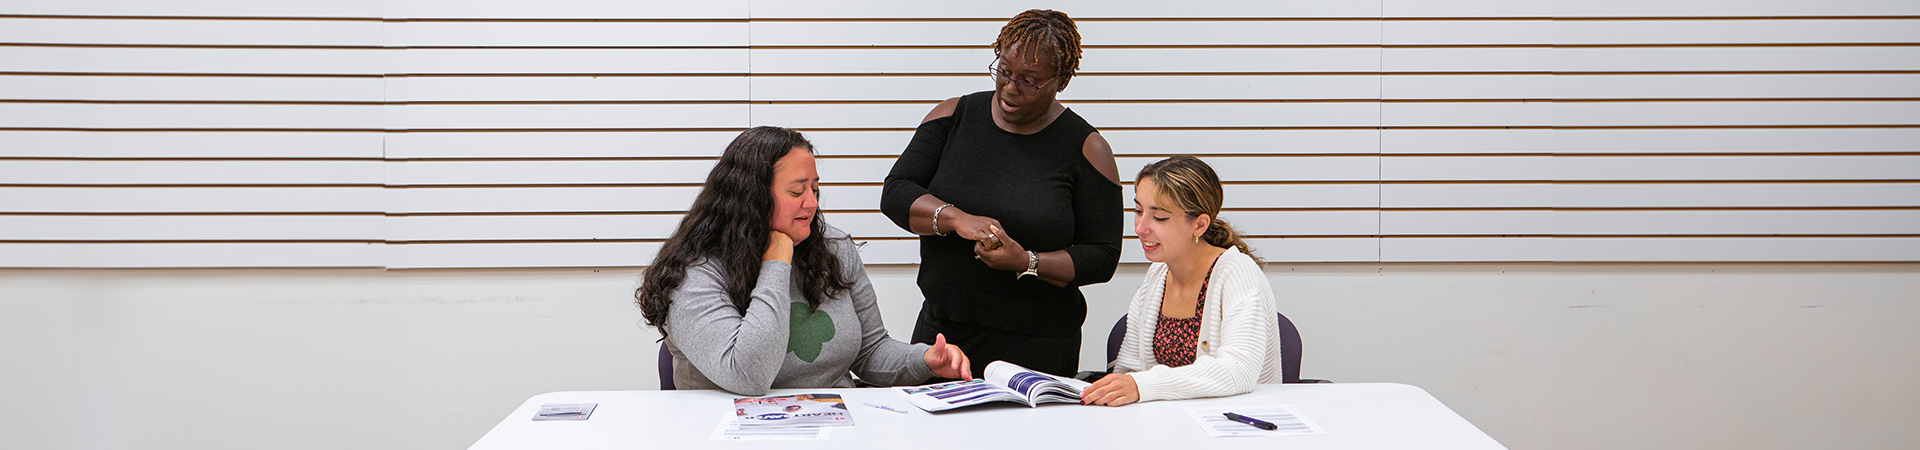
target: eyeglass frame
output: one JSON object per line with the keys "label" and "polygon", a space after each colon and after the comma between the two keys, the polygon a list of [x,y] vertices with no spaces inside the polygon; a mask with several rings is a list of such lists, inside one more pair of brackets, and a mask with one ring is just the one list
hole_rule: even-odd
{"label": "eyeglass frame", "polygon": [[989,65],[989,75],[997,81],[1001,78],[1005,78],[1011,82],[1036,91],[1043,89],[1061,76],[1057,74],[1041,83],[1035,84],[1029,81],[1014,77],[1011,71],[1000,67],[1002,59],[997,59]]}

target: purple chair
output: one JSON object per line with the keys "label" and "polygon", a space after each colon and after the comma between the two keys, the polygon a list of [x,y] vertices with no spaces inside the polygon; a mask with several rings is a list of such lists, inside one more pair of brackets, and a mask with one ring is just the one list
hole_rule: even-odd
{"label": "purple chair", "polygon": [[676,390],[673,379],[673,359],[667,347],[667,345],[664,341],[659,345],[658,360],[658,368],[661,390]]}
{"label": "purple chair", "polygon": [[[1328,383],[1328,380],[1310,379],[1301,379],[1299,374],[1302,348],[1300,335],[1294,324],[1282,313],[1277,318],[1282,350],[1282,375],[1283,383]],[[1116,360],[1119,348],[1126,333],[1126,323],[1127,317],[1123,315],[1112,328],[1108,339],[1106,356],[1109,363]]]}

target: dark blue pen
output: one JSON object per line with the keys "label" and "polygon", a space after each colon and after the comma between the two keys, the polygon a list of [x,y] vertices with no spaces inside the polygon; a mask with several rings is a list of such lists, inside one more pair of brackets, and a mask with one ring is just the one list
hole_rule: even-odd
{"label": "dark blue pen", "polygon": [[1245,416],[1230,412],[1225,412],[1224,416],[1231,420],[1242,423],[1265,430],[1271,431],[1277,428],[1275,424],[1250,417]]}

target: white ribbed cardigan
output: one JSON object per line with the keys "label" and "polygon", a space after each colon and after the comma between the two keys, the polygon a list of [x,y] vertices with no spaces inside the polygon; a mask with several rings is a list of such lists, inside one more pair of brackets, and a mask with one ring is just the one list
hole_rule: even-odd
{"label": "white ribbed cardigan", "polygon": [[1282,367],[1275,299],[1265,274],[1253,259],[1234,248],[1217,259],[1208,283],[1195,360],[1192,364],[1176,368],[1158,364],[1153,357],[1152,342],[1165,289],[1168,267],[1163,263],[1152,263],[1129,308],[1126,332],[1114,363],[1113,373],[1131,373],[1139,389],[1140,401],[1194,398],[1233,395],[1252,391],[1256,384],[1282,382]]}

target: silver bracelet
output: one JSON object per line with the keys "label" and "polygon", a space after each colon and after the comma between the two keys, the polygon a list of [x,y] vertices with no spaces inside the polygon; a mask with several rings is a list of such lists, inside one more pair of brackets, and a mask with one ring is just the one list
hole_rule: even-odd
{"label": "silver bracelet", "polygon": [[937,207],[933,213],[932,218],[932,226],[934,234],[940,236],[946,236],[948,233],[941,233],[938,224],[939,214],[947,207],[954,206],[950,203],[944,203]]}

